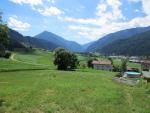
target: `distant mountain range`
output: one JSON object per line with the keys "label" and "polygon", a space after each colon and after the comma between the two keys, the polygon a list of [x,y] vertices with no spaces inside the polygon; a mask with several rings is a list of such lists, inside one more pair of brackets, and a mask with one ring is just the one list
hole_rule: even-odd
{"label": "distant mountain range", "polygon": [[46,31],[43,32],[35,36],[35,38],[39,39],[43,39],[49,42],[51,42],[59,46],[60,47],[61,47],[71,50],[69,51],[78,52],[82,52],[83,51],[83,47],[79,44],[73,41],[70,41],[66,40],[63,38],[50,32]]}
{"label": "distant mountain range", "polygon": [[37,48],[41,48],[51,50],[53,50],[59,46],[51,42],[45,41],[47,40],[32,38],[34,37],[24,36],[14,30],[10,29],[9,28],[9,33],[10,41],[9,48],[13,49],[14,48],[24,48],[32,46],[33,47]]}
{"label": "distant mountain range", "polygon": [[99,50],[110,43],[116,40],[125,39],[140,33],[142,33],[146,31],[150,30],[150,27],[138,27],[140,28],[136,28],[128,29],[124,30],[109,34],[101,38],[93,43],[88,47],[86,51],[89,52],[91,52]]}
{"label": "distant mountain range", "polygon": [[119,55],[123,55],[138,56],[144,56],[142,55],[149,56],[150,54],[150,30],[143,33],[140,33],[126,39],[124,39],[116,40],[112,42],[107,45],[106,45],[98,50],[98,52],[100,52],[107,55],[112,55],[114,54]]}
{"label": "distant mountain range", "polygon": [[[124,30],[109,34],[103,37],[96,41],[81,45],[73,41],[69,41],[60,36],[57,35],[47,31],[45,31],[33,37],[28,36],[24,36],[14,30],[11,29],[9,30],[10,42],[9,48],[16,47],[29,47],[31,46],[37,48],[41,48],[51,50],[53,50],[59,47],[62,47],[74,52],[99,52],[105,54],[114,54],[119,55],[117,54],[125,55],[146,55],[148,54],[148,50],[150,46],[150,44],[147,42],[150,37],[149,30],[150,32],[150,27],[138,27],[140,28],[136,28],[128,29]],[[142,52],[139,54],[140,53],[136,52],[140,50]],[[144,35],[144,38],[140,38],[143,37]],[[144,48],[144,49],[141,48],[145,47]],[[139,45],[140,43],[140,47]],[[127,49],[128,47],[128,51]],[[126,52],[125,50],[126,48]]]}
{"label": "distant mountain range", "polygon": [[41,48],[49,50],[53,50],[59,47],[65,48],[71,51],[76,52],[83,52],[84,50],[84,48],[79,44],[75,42],[66,40],[61,37],[54,34],[50,32],[45,31],[34,37],[26,36],[24,36],[16,31],[15,30],[9,29],[9,33],[10,41],[9,48],[11,49],[16,48],[20,48],[31,47],[29,46],[36,48]]}

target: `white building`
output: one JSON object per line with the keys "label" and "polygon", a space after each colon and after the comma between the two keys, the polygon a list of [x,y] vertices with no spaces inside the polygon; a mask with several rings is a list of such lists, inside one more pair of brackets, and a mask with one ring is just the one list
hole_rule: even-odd
{"label": "white building", "polygon": [[94,61],[92,62],[94,69],[101,70],[112,71],[113,70],[113,66],[111,62],[112,61]]}

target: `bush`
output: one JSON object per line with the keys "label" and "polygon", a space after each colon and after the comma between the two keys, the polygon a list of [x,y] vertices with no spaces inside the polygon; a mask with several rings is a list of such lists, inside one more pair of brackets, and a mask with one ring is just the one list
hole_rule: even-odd
{"label": "bush", "polygon": [[84,69],[88,66],[86,64],[82,64],[80,65],[82,69]]}
{"label": "bush", "polygon": [[4,58],[8,58],[6,59],[10,58],[11,54],[12,53],[8,51],[6,52],[5,53]]}
{"label": "bush", "polygon": [[128,59],[122,59],[121,70],[123,72],[125,72],[127,69],[127,65]]}
{"label": "bush", "polygon": [[114,67],[113,65],[113,71],[116,72],[121,72],[121,67],[119,65],[115,65]]}
{"label": "bush", "polygon": [[70,53],[70,52],[62,48],[59,48],[55,50],[55,54],[54,57],[55,55],[54,64],[57,65],[57,69],[60,70],[73,70],[77,68],[77,65],[79,65],[79,62],[76,55],[74,53]]}
{"label": "bush", "polygon": [[92,58],[87,61],[87,65],[89,68],[93,68],[93,64],[92,63],[95,59],[97,62],[97,59],[96,58]]}
{"label": "bush", "polygon": [[150,94],[150,87],[146,89],[146,91],[149,95]]}
{"label": "bush", "polygon": [[122,73],[118,73],[117,72],[116,77],[122,77]]}
{"label": "bush", "polygon": [[0,57],[4,57],[5,53],[5,48],[1,43],[0,45]]}

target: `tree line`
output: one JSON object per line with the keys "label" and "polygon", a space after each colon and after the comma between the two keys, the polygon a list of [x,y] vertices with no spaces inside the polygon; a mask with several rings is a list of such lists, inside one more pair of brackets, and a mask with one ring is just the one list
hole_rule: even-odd
{"label": "tree line", "polygon": [[7,48],[9,42],[8,29],[9,31],[7,24],[3,22],[2,17],[2,12],[0,12],[0,57],[10,58],[9,57],[11,54],[12,53],[8,52],[6,48]]}

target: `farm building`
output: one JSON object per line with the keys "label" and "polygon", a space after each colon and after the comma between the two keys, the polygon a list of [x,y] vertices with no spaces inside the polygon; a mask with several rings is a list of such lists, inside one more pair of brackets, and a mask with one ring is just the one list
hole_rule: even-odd
{"label": "farm building", "polygon": [[145,60],[141,62],[141,66],[142,70],[149,71],[150,69],[150,60]]}
{"label": "farm building", "polygon": [[139,57],[133,56],[129,58],[129,62],[137,63],[141,63],[141,61]]}
{"label": "farm building", "polygon": [[94,69],[100,70],[104,70],[111,71],[113,70],[113,66],[111,62],[112,61],[94,61],[92,62]]}

